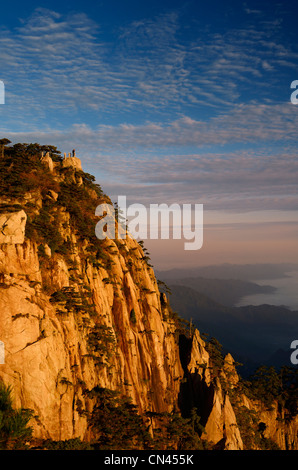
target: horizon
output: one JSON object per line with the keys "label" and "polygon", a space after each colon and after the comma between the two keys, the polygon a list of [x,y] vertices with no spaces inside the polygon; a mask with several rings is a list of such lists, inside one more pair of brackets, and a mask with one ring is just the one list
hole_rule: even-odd
{"label": "horizon", "polygon": [[0,80],[5,86],[5,104],[0,104],[1,138],[8,137],[13,143],[28,142],[57,146],[63,155],[75,148],[85,171],[94,175],[104,191],[113,200],[125,194],[130,204],[204,204],[204,241],[201,250],[184,251],[183,240],[144,240],[156,270],[227,263],[271,263],[298,262],[297,237],[298,220],[297,201],[297,140],[296,136],[298,108],[291,100],[292,84],[297,78],[297,34],[295,21],[297,6],[266,1],[217,1],[210,6],[197,1],[125,2],[97,2],[76,0],[70,5],[59,2],[30,0],[25,6],[20,0],[3,5],[0,23],[1,65]]}
{"label": "horizon", "polygon": [[[189,268],[189,272],[195,271],[198,270],[205,268],[231,267],[267,267],[271,267],[273,266],[287,269],[288,266],[291,270],[293,267],[295,271],[298,266],[298,263],[231,263],[223,262],[225,263],[213,264],[207,264],[193,267]],[[171,269],[172,268],[165,270],[166,271],[156,269],[156,271],[165,272],[172,272],[172,271],[176,272],[180,270],[184,272],[184,271],[188,271],[184,268],[179,269],[175,268]],[[289,271],[287,272],[291,272],[293,271]]]}

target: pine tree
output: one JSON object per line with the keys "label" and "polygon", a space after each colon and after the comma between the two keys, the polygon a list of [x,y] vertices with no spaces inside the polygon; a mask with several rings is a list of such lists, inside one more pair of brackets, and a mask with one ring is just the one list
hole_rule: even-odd
{"label": "pine tree", "polygon": [[0,380],[0,450],[22,450],[27,448],[32,435],[32,428],[28,426],[28,423],[32,417],[32,411],[23,408],[17,409],[13,409],[11,394],[11,387],[6,385]]}

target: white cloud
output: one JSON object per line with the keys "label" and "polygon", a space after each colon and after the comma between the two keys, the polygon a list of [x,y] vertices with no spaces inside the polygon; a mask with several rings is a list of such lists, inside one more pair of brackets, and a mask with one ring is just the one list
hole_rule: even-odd
{"label": "white cloud", "polygon": [[[84,14],[61,15],[57,12],[39,8],[15,30],[0,29],[0,55],[2,79],[6,83],[7,103],[0,111],[5,118],[1,124],[6,136],[14,142],[36,142],[57,145],[64,153],[76,147],[86,170],[104,178],[104,187],[114,192],[125,191],[133,197],[145,200],[167,198],[171,201],[189,201],[205,202],[213,208],[240,208],[244,210],[271,208],[294,209],[297,205],[295,176],[298,168],[293,150],[268,152],[275,144],[294,145],[297,131],[297,109],[288,102],[273,101],[273,86],[278,87],[273,72],[281,65],[290,69],[297,64],[297,54],[280,43],[275,33],[278,26],[268,23],[263,31],[257,24],[246,28],[240,27],[218,34],[197,28],[197,35],[187,40],[179,15],[173,13],[132,23],[115,32],[112,42],[105,42],[99,25]],[[106,115],[112,119],[116,115],[118,125],[102,124]],[[237,154],[230,146],[251,146],[251,152],[240,150]],[[212,117],[204,118],[200,111],[208,106]],[[252,149],[261,145],[267,146],[266,151]],[[130,111],[134,112],[134,121],[129,121]],[[89,113],[96,118],[90,122]]]}
{"label": "white cloud", "polygon": [[0,56],[2,79],[9,85],[7,90],[8,104],[6,110],[8,123],[12,126],[15,121],[20,125],[23,119],[17,117],[25,114],[27,122],[39,120],[43,123],[58,120],[57,114],[72,116],[89,110],[98,111],[101,117],[125,112],[156,113],[169,116],[185,112],[185,105],[196,112],[203,106],[219,110],[232,108],[248,91],[262,90],[259,96],[262,101],[271,96],[270,73],[276,66],[296,67],[298,55],[279,43],[273,27],[263,31],[257,27],[237,28],[219,34],[209,33],[198,27],[196,37],[185,39],[183,22],[176,12],[132,23],[114,33],[113,39],[107,43],[101,33],[101,27],[83,13],[64,14],[38,7],[29,18],[23,19],[19,28],[13,30],[1,29],[0,34]]}
{"label": "white cloud", "polygon": [[298,123],[297,109],[290,103],[276,105],[268,104],[259,105],[255,103],[247,105],[238,105],[226,113],[222,113],[208,121],[196,120],[187,116],[168,122],[148,122],[139,125],[128,123],[123,123],[117,126],[107,125],[102,125],[91,127],[85,124],[75,124],[67,129],[58,131],[47,127],[44,131],[34,130],[30,132],[6,133],[13,138],[25,141],[40,139],[55,142],[63,147],[63,142],[71,142],[83,151],[89,154],[96,152],[100,149],[102,153],[113,154],[128,154],[132,152],[154,152],[159,154],[169,147],[180,149],[185,147],[200,148],[217,145],[224,146],[239,144],[250,144],[259,145],[265,143],[282,142],[284,146],[288,143],[292,145],[296,142],[296,135]]}
{"label": "white cloud", "polygon": [[[132,200],[142,202],[197,202],[206,204],[210,209],[247,211],[252,210],[297,210],[297,181],[298,164],[295,145],[295,130],[297,126],[297,119],[292,113],[293,107],[283,106],[277,107],[269,106],[244,106],[230,114],[213,120],[208,128],[205,123],[199,122],[187,117],[171,122],[166,126],[156,123],[148,123],[143,126],[123,125],[115,127],[109,126],[100,126],[96,131],[85,125],[76,125],[65,131],[54,131],[17,134],[8,133],[7,137],[12,141],[35,142],[57,145],[61,150],[67,152],[74,148],[82,159],[85,171],[95,174],[106,192],[111,195],[126,194]],[[251,149],[231,151],[230,146],[246,141]],[[210,144],[223,144],[221,152]],[[196,147],[198,151],[192,153],[187,150],[188,146]],[[253,147],[256,142],[259,146],[258,151]],[[275,148],[275,143],[284,145]],[[171,153],[174,147],[176,153]]]}

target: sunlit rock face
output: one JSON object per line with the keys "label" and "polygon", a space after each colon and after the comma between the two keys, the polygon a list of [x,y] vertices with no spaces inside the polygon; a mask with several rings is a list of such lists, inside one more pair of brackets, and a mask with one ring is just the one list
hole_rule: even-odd
{"label": "sunlit rock face", "polygon": [[21,244],[24,242],[25,234],[25,229],[27,217],[26,213],[23,210],[15,212],[6,212],[0,213],[0,244]]}

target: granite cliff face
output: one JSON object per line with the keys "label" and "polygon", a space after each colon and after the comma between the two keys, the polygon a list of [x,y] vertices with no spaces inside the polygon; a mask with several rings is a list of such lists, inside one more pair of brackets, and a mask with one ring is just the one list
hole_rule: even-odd
{"label": "granite cliff face", "polygon": [[95,403],[91,391],[106,389],[116,391],[122,396],[131,398],[141,416],[151,412],[150,434],[154,436],[158,414],[170,413],[175,409],[187,418],[194,407],[205,430],[199,436],[207,448],[244,449],[244,442],[239,419],[239,397],[241,401],[241,411],[257,412],[257,422],[266,423],[265,435],[283,449],[297,449],[297,417],[287,422],[282,419],[284,411],[276,404],[270,412],[260,401],[254,401],[238,391],[239,378],[233,364],[233,358],[228,354],[220,368],[216,367],[205,342],[197,331],[186,325],[172,312],[166,295],[161,292],[143,245],[129,237],[124,240],[97,240],[94,234],[96,218],[91,216],[99,203],[108,200],[94,183],[90,175],[83,173],[78,165],[66,164],[57,159],[46,164],[33,154],[31,158],[36,164],[32,171],[20,177],[27,181],[24,190],[14,194],[2,195],[0,221],[0,339],[5,345],[5,363],[0,365],[0,377],[4,383],[12,387],[15,406],[32,409],[35,415],[31,422],[35,443],[47,439],[62,441],[75,438],[87,441],[94,437],[88,419]]}

